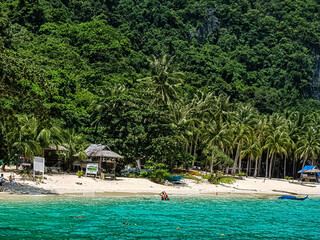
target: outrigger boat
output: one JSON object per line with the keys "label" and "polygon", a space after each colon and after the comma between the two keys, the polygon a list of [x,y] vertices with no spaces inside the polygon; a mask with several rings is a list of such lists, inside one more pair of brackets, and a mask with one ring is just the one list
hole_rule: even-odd
{"label": "outrigger boat", "polygon": [[167,181],[173,182],[177,182],[181,180],[185,175],[180,175],[178,176],[173,176],[170,178],[166,178]]}
{"label": "outrigger boat", "polygon": [[282,199],[295,200],[304,200],[309,198],[308,195],[306,197],[302,198],[301,198],[294,196],[284,195],[280,197],[278,197],[278,199]]}

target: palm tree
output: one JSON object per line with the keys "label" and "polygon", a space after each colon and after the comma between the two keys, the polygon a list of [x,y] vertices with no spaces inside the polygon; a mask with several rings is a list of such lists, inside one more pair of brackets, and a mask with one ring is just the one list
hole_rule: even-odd
{"label": "palm tree", "polygon": [[81,157],[85,157],[84,150],[88,145],[83,135],[81,134],[75,133],[77,132],[73,129],[67,129],[67,130],[63,132],[64,137],[64,141],[62,145],[68,149],[68,151],[65,151],[61,153],[67,163],[69,163],[69,170],[70,172],[71,164],[73,159],[76,154],[81,158]]}
{"label": "palm tree", "polygon": [[152,106],[155,102],[162,103],[168,105],[176,98],[177,94],[177,88],[181,85],[183,80],[184,74],[175,70],[172,64],[173,64],[174,56],[167,60],[168,56],[164,54],[163,53],[161,57],[159,60],[154,55],[150,61],[150,64],[152,76],[147,77],[137,80],[147,86],[150,91],[155,93],[157,97],[151,101],[150,106]]}
{"label": "palm tree", "polygon": [[213,145],[209,145],[205,148],[204,153],[210,162],[210,171],[211,175],[213,172],[213,168],[215,165],[219,165],[223,166],[227,165],[231,165],[233,161],[232,160],[231,158],[230,158],[217,147],[218,146]]}
{"label": "palm tree", "polygon": [[232,125],[231,126],[233,133],[234,136],[233,145],[236,146],[236,151],[234,159],[234,163],[232,173],[234,174],[237,167],[238,161],[239,159],[239,174],[241,171],[241,162],[242,156],[241,158],[240,154],[242,150],[244,139],[246,138],[249,129],[248,126],[242,123],[237,122]]}
{"label": "palm tree", "polygon": [[290,145],[291,141],[290,137],[288,136],[287,132],[276,129],[273,133],[268,136],[266,140],[266,144],[264,145],[264,149],[268,149],[269,150],[271,155],[269,167],[269,178],[273,177],[272,176],[272,170],[273,162],[274,158],[278,155],[283,155],[281,154],[287,155],[287,147]]}
{"label": "palm tree", "polygon": [[245,150],[241,151],[241,159],[242,159],[247,156],[248,158],[247,165],[247,169],[246,173],[247,177],[249,174],[249,170],[251,167],[251,161],[254,161],[255,159],[255,169],[254,174],[255,178],[257,176],[258,160],[262,153],[262,149],[260,145],[260,143],[258,137],[254,132],[255,131],[251,131],[249,135],[245,137],[244,145],[244,149]]}
{"label": "palm tree", "polygon": [[300,137],[297,143],[297,148],[296,152],[298,156],[302,159],[302,168],[304,167],[306,163],[308,158],[311,158],[312,162],[312,164],[314,164],[314,160],[316,160],[320,152],[320,145],[318,141],[319,137],[319,135],[315,130],[314,128],[310,127],[309,127],[307,132],[304,135],[300,136]]}
{"label": "palm tree", "polygon": [[234,113],[228,116],[232,115],[231,129],[233,129],[233,134],[232,139],[234,139],[233,144],[233,145],[236,149],[235,157],[234,159],[233,174],[235,171],[236,166],[237,168],[238,161],[239,159],[239,174],[241,171],[241,163],[242,157],[240,157],[240,154],[242,150],[244,140],[248,135],[252,125],[256,125],[257,121],[257,114],[258,114],[256,110],[250,106],[242,104],[236,104],[234,107]]}
{"label": "palm tree", "polygon": [[108,118],[108,114],[113,110],[119,108],[119,104],[130,104],[134,105],[134,103],[130,101],[120,101],[122,102],[116,101],[112,101],[115,99],[113,98],[118,98],[121,96],[126,96],[128,92],[128,90],[124,85],[118,84],[120,85],[114,85],[110,86],[106,85],[100,88],[98,95],[98,97],[95,97],[92,101],[89,107],[89,111],[92,112],[91,118],[93,119],[92,125],[95,125],[97,128],[102,124],[109,120]]}

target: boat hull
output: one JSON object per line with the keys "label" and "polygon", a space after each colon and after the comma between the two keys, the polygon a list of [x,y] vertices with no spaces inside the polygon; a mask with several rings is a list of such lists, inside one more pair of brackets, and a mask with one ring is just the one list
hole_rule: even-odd
{"label": "boat hull", "polygon": [[284,195],[278,198],[279,199],[294,200],[304,200],[309,198],[307,194],[307,196],[303,198],[299,198],[295,196]]}

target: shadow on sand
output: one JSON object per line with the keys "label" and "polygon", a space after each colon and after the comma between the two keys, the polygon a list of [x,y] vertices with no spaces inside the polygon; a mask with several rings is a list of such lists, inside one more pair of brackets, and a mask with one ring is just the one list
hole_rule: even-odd
{"label": "shadow on sand", "polygon": [[40,184],[37,186],[32,186],[24,184],[20,186],[15,185],[11,185],[9,182],[5,182],[4,184],[3,182],[3,188],[2,192],[9,194],[26,195],[37,195],[41,194],[48,195],[56,195],[56,193],[50,190],[43,189]]}

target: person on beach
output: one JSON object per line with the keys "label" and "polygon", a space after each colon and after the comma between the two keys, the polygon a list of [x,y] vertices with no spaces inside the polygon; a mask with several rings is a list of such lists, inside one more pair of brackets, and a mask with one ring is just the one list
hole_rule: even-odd
{"label": "person on beach", "polygon": [[163,192],[162,192],[159,194],[161,197],[163,201],[165,201],[170,200],[168,196],[164,190]]}
{"label": "person on beach", "polygon": [[2,184],[6,181],[8,181],[6,178],[5,179],[3,174],[1,174],[0,179],[0,192],[2,192],[3,188]]}
{"label": "person on beach", "polygon": [[21,185],[21,184],[17,182],[13,179],[12,175],[9,176],[9,181],[11,185],[15,185],[15,184],[20,187]]}

